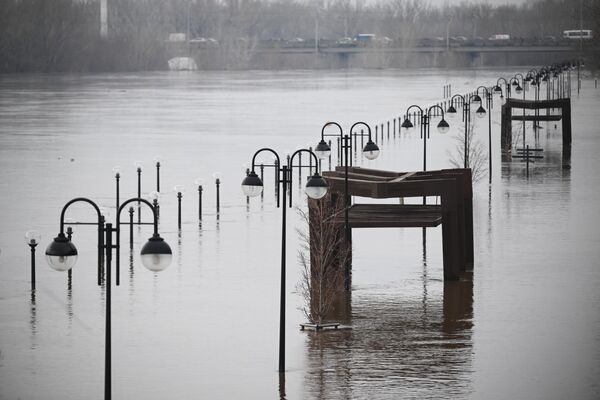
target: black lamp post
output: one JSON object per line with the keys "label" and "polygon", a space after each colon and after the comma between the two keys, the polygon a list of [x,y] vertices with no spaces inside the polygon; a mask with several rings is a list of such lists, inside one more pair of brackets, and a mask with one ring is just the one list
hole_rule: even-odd
{"label": "black lamp post", "polygon": [[490,184],[492,181],[492,145],[491,122],[492,95],[490,91],[487,87],[483,86],[479,86],[476,90],[476,94],[479,95],[479,91],[483,90],[486,98],[486,102],[488,111],[488,151],[489,171],[488,176]]}
{"label": "black lamp post", "polygon": [[[136,166],[137,176],[137,198],[141,198],[141,182],[142,164],[140,161],[136,161],[134,164],[135,168]],[[139,201],[137,204],[138,220],[138,224],[142,223],[141,222],[141,206]]]}
{"label": "black lamp post", "polygon": [[95,210],[97,214],[100,233],[106,240],[98,242],[98,246],[105,250],[106,264],[106,309],[105,322],[106,326],[105,335],[105,375],[104,398],[110,400],[111,396],[111,262],[113,248],[118,253],[120,249],[118,234],[116,243],[113,243],[113,232],[119,232],[120,224],[120,213],[125,206],[132,202],[144,203],[152,210],[154,218],[154,234],[143,247],[141,251],[141,260],[145,267],[154,272],[164,270],[171,263],[172,255],[170,247],[158,234],[158,222],[154,208],[148,201],[140,198],[132,198],[124,202],[117,211],[116,222],[114,226],[110,223],[99,225],[102,220],[100,209],[96,203],[89,199],[80,197],[69,201],[62,209],[60,220],[60,230],[58,236],[48,246],[45,253],[49,266],[58,271],[67,271],[73,267],[77,259],[78,252],[74,244],[64,234],[64,217],[68,207],[74,203],[83,202],[90,204]]}
{"label": "black lamp post", "polygon": [[195,180],[195,185],[197,186],[198,194],[198,218],[200,222],[202,219],[202,205],[203,185],[203,179],[199,178]]}
{"label": "black lamp post", "polygon": [[464,131],[464,168],[470,168],[469,159],[469,154],[470,150],[469,143],[469,137],[471,114],[470,110],[471,106],[471,102],[475,103],[479,103],[479,107],[476,110],[476,115],[480,118],[484,118],[486,111],[481,104],[481,97],[477,94],[471,94],[465,97],[464,95],[456,94],[450,99],[451,108],[448,108],[447,112],[450,116],[456,114],[456,110],[453,106],[455,99],[460,99],[463,106],[463,121],[465,122]]}
{"label": "black lamp post", "polygon": [[157,156],[157,157],[154,158],[154,160],[156,168],[156,191],[160,193],[160,170],[162,159],[162,158]]}
{"label": "black lamp post", "polygon": [[[518,73],[509,80],[510,85],[515,87],[515,93],[519,94],[523,93],[523,100],[525,100],[524,80],[522,74]],[[525,111],[525,107],[522,110],[523,122],[522,120],[523,140],[523,146],[525,149],[526,137],[526,130]],[[523,86],[520,84],[523,83]]]}
{"label": "black lamp post", "polygon": [[[325,136],[339,136],[342,153],[342,164],[345,170],[345,181],[344,185],[345,189],[344,197],[345,205],[345,225],[346,241],[350,240],[349,212],[350,202],[348,191],[348,167],[352,165],[351,155],[353,150],[352,137],[361,136],[368,136],[368,140],[363,149],[363,154],[367,159],[372,160],[378,157],[380,151],[377,145],[372,141],[371,134],[371,129],[369,125],[364,122],[358,122],[352,125],[349,134],[344,134],[340,125],[335,122],[328,122],[322,127],[321,134],[321,140],[315,148],[315,153],[320,160],[324,159],[330,156],[331,150],[330,146],[324,141]],[[335,134],[329,134],[325,133],[325,128],[331,125],[335,125],[338,129],[339,133]],[[364,134],[362,130],[359,132],[354,132],[354,128],[359,125],[366,126],[368,133]]]}
{"label": "black lamp post", "polygon": [[[534,90],[534,100],[537,101],[539,100],[539,83],[540,76],[538,71],[534,68],[528,71],[525,78],[525,82],[528,82],[530,86],[533,86]],[[537,118],[539,114],[539,110],[535,108],[535,113],[536,119],[533,124],[534,133],[539,127]]]}
{"label": "black lamp post", "polygon": [[216,207],[217,219],[219,218],[220,210],[220,193],[221,177],[221,173],[217,172],[216,171],[213,175],[214,179],[215,177],[216,197]]}
{"label": "black lamp post", "polygon": [[35,254],[35,248],[39,243],[41,239],[41,235],[38,231],[34,230],[30,230],[25,233],[25,240],[27,245],[29,245],[31,253],[31,290],[34,291],[36,287],[35,282],[36,284],[36,277]]}
{"label": "black lamp post", "polygon": [[115,180],[116,188],[115,186],[116,192],[116,206],[115,210],[117,210],[119,206],[120,198],[120,185],[121,171],[121,167],[119,166],[114,166],[112,170],[115,175]]}
{"label": "black lamp post", "polygon": [[424,109],[417,105],[410,105],[406,111],[406,117],[401,126],[406,129],[409,129],[414,127],[413,123],[409,120],[410,112],[413,108],[416,108],[421,119],[420,132],[421,137],[423,140],[423,171],[426,171],[426,152],[427,148],[426,144],[430,134],[430,120],[432,115],[432,111],[436,109],[440,109],[442,118],[437,126],[438,131],[443,134],[447,133],[449,129],[449,125],[444,118],[445,115],[442,107],[438,105],[434,105]]}
{"label": "black lamp post", "polygon": [[293,166],[294,157],[305,151],[315,161],[314,166],[314,174],[307,180],[305,192],[310,198],[319,199],[326,195],[327,189],[327,184],[323,178],[319,175],[318,166],[318,159],[314,152],[304,149],[300,149],[293,153],[288,164],[282,163],[280,157],[273,149],[267,148],[261,148],[253,156],[252,161],[251,170],[242,181],[242,190],[245,195],[249,197],[255,197],[260,195],[263,190],[263,182],[255,171],[257,155],[262,152],[270,152],[275,156],[276,162],[272,165],[264,165],[267,167],[275,167],[277,180],[282,186],[279,192],[281,196],[277,195],[277,207],[280,207],[280,196],[283,204],[281,204],[282,212],[282,228],[281,261],[280,300],[279,350],[279,373],[284,373],[285,369],[285,315],[286,293],[285,289],[286,267],[286,210],[288,206],[291,207],[291,189],[288,204],[285,197],[292,182],[292,170],[294,167],[299,168],[303,167],[299,165]]}
{"label": "black lamp post", "polygon": [[181,205],[183,194],[185,189],[184,185],[175,185],[174,190],[175,191],[177,195],[178,205],[178,229],[181,230]]}

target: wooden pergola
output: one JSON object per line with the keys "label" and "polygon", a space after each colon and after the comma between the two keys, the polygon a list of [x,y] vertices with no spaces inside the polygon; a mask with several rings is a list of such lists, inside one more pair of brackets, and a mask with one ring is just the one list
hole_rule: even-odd
{"label": "wooden pergola", "polygon": [[[468,270],[472,269],[474,260],[473,243],[472,190],[471,169],[452,169],[417,172],[398,172],[349,167],[348,178],[348,196],[355,196],[382,199],[433,196],[440,196],[440,205],[393,204],[354,204],[349,209],[349,229],[364,228],[399,228],[416,227],[427,228],[442,225],[443,255],[444,281],[457,280]],[[339,225],[340,230],[345,230],[344,213],[333,214],[333,203],[338,196],[344,196],[345,188],[345,173],[343,167],[337,167],[335,170],[322,173],[329,185],[332,194],[326,198],[330,203],[331,216]],[[349,282],[350,265],[339,266],[345,270],[346,282]],[[351,249],[351,233],[348,244]]]}
{"label": "wooden pergola", "polygon": [[[572,140],[571,121],[571,103],[570,98],[565,98],[550,100],[521,100],[512,98],[508,98],[501,108],[501,147],[504,154],[510,153],[512,149],[512,121],[548,121],[561,121],[562,133],[563,155],[569,159]],[[513,108],[518,108],[532,110],[550,110],[557,109],[561,110],[561,114],[533,115],[513,115]]]}

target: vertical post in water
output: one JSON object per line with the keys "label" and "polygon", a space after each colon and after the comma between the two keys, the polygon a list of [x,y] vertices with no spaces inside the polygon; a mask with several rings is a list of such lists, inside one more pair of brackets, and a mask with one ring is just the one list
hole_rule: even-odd
{"label": "vertical post in water", "polygon": [[218,178],[217,177],[215,182],[216,186],[216,211],[218,215],[220,211],[220,179]]}
{"label": "vertical post in water", "polygon": [[133,227],[134,223],[133,219],[134,209],[135,208],[131,207],[129,209],[129,221],[130,245],[130,249],[133,249]]}
{"label": "vertical post in water", "polygon": [[180,192],[177,193],[178,205],[178,229],[181,230],[181,209],[182,193]]}

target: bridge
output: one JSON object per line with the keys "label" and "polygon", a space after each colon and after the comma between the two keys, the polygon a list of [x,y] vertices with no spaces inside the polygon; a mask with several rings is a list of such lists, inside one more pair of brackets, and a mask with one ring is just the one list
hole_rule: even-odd
{"label": "bridge", "polygon": [[316,53],[331,54],[362,54],[385,53],[397,54],[398,53],[406,54],[415,53],[560,53],[571,54],[576,53],[579,49],[569,46],[473,46],[451,47],[439,46],[425,47],[351,47],[340,46],[334,47],[329,46],[325,47],[287,47],[256,47],[255,51],[261,53],[271,53],[312,54]]}
{"label": "bridge", "polygon": [[[269,45],[258,42],[244,42],[227,45],[215,43],[208,45],[204,43],[189,43],[185,42],[167,43],[169,57],[189,56],[194,58],[200,69],[241,68],[269,69],[312,68],[385,68],[422,67],[477,67],[511,65],[528,65],[549,64],[582,55],[577,47],[563,45],[549,45],[445,46],[347,46],[335,44],[314,46],[314,42],[293,44],[278,43]],[[600,52],[600,48],[585,48],[586,53]]]}

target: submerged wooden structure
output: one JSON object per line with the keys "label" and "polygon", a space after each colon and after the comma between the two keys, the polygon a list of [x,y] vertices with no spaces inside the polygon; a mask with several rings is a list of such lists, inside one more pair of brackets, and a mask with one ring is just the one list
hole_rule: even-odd
{"label": "submerged wooden structure", "polygon": [[[350,232],[346,243],[351,249],[351,230],[361,228],[405,228],[414,227],[427,228],[442,225],[443,259],[444,281],[458,280],[467,271],[471,270],[474,262],[473,239],[472,180],[470,169],[453,169],[417,172],[399,172],[349,167],[348,174],[348,205],[352,196],[380,199],[437,196],[441,199],[440,205],[388,204],[355,204],[350,207],[348,215]],[[345,192],[345,173],[343,167],[337,167],[335,171],[324,172],[323,175],[328,182],[331,194],[324,201],[329,202],[330,219],[339,225],[340,234],[344,234],[345,226],[344,213],[333,214],[333,205]],[[346,288],[348,288],[351,258],[346,266],[337,266],[346,276]]]}
{"label": "submerged wooden structure", "polygon": [[[521,100],[512,98],[508,98],[501,108],[501,146],[502,150],[505,155],[511,152],[512,148],[512,121],[562,121],[562,133],[563,155],[569,157],[572,139],[571,122],[571,105],[570,98],[565,98],[550,100]],[[546,109],[544,110],[561,109],[561,114],[533,115],[513,115],[512,110],[514,108],[537,110]]]}

